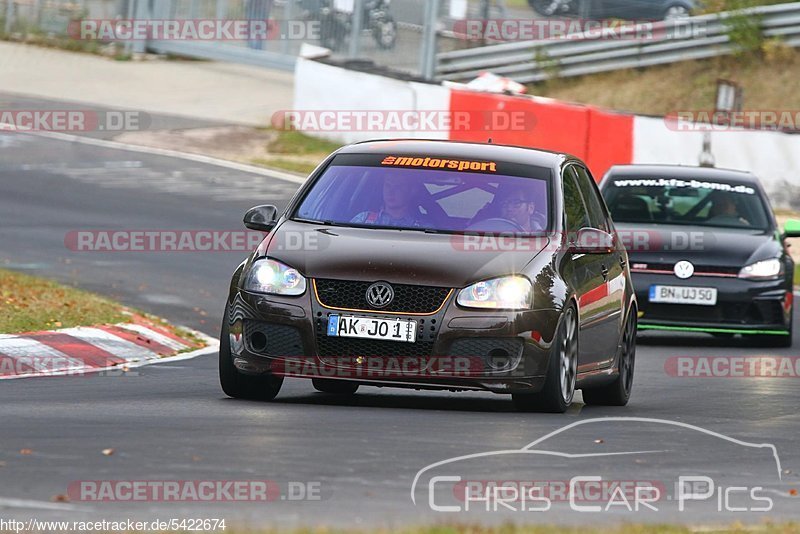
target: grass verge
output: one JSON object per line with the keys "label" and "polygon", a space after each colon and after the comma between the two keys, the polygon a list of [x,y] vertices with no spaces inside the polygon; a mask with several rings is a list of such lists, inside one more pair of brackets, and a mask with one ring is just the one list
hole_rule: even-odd
{"label": "grass verge", "polygon": [[119,304],[99,296],[78,289],[65,286],[49,280],[7,270],[0,268],[0,333],[8,334],[95,324],[129,322],[131,317],[124,313],[124,308]]}
{"label": "grass verge", "polygon": [[310,136],[294,130],[286,130],[268,129],[274,136],[265,146],[265,154],[261,157],[250,159],[251,164],[280,169],[301,174],[308,174],[326,157],[341,146],[341,144]]}
{"label": "grass verge", "polygon": [[643,69],[631,69],[580,77],[558,78],[529,86],[530,94],[650,115],[662,115],[683,110],[713,110],[717,79],[726,79],[742,84],[745,106],[751,109],[774,110],[800,109],[800,91],[796,91],[796,81],[800,76],[800,51],[773,43],[762,54],[752,57],[738,57],[728,56],[704,60],[688,61]]}
{"label": "grass verge", "polygon": [[151,323],[167,330],[187,341],[189,345],[183,352],[204,346],[205,342],[190,331],[170,324],[164,319],[129,308],[104,297],[46,279],[4,269],[0,269],[0,334],[9,334],[104,324],[113,324],[130,322],[138,316]]}

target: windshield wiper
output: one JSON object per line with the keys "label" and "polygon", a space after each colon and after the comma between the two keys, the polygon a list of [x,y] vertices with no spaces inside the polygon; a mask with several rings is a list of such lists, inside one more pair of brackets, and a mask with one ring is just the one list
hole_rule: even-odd
{"label": "windshield wiper", "polygon": [[292,220],[300,222],[330,226],[343,226],[338,224],[331,220],[318,220],[310,219],[296,218]]}

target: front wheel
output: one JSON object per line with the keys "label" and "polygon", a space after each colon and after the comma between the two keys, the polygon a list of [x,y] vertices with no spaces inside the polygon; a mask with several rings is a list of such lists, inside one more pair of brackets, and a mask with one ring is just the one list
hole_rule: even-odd
{"label": "front wheel", "polygon": [[604,386],[584,389],[582,391],[585,404],[590,405],[615,406],[624,406],[628,403],[632,389],[634,372],[636,345],[637,322],[635,308],[631,309],[623,334],[618,356],[618,374],[614,381]]}
{"label": "front wheel", "polygon": [[578,351],[578,339],[577,314],[571,305],[565,312],[552,346],[544,387],[539,393],[532,394],[528,393],[512,394],[513,401],[517,409],[521,411],[538,411],[552,413],[563,413],[569,408],[573,399],[577,377]]}
{"label": "front wheel", "polygon": [[268,401],[274,399],[280,391],[284,378],[275,376],[270,373],[259,375],[246,375],[242,373],[234,366],[230,346],[230,339],[228,321],[228,311],[226,307],[220,337],[219,362],[219,376],[221,387],[226,395],[233,398]]}

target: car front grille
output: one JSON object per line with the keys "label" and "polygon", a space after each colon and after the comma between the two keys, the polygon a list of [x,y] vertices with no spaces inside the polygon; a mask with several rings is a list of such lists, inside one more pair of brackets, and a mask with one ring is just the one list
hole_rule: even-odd
{"label": "car front grille", "polygon": [[[694,276],[731,277],[736,277],[740,271],[740,267],[705,266],[701,265],[695,265],[694,270]],[[675,263],[644,263],[631,260],[631,267],[634,272],[644,272],[673,273],[675,265]],[[637,266],[646,265],[644,268]]]}
{"label": "car front grille", "polygon": [[325,307],[354,310],[375,311],[386,313],[432,314],[441,308],[451,291],[449,288],[400,284],[390,284],[394,291],[394,299],[389,305],[378,310],[370,305],[366,299],[366,291],[373,282],[367,281],[352,281],[325,279],[316,279],[314,282],[319,302]]}

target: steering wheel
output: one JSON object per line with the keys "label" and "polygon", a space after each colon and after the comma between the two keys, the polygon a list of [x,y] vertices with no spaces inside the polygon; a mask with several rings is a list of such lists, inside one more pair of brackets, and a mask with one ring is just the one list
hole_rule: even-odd
{"label": "steering wheel", "polygon": [[472,224],[464,230],[483,231],[503,231],[526,232],[517,222],[508,219],[497,217],[486,219]]}

